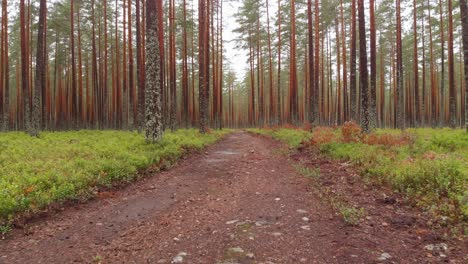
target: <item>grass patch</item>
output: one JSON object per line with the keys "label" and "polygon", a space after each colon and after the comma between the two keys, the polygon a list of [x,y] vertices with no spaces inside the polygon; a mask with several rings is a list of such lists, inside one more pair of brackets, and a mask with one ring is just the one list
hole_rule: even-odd
{"label": "grass patch", "polygon": [[277,129],[248,129],[247,131],[252,133],[269,136],[284,143],[293,148],[296,148],[300,146],[302,142],[310,140],[312,136],[310,132],[302,129],[295,129],[279,128]]}
{"label": "grass patch", "polygon": [[154,164],[163,167],[173,163],[189,150],[199,150],[207,145],[215,142],[228,131],[218,131],[202,136],[197,130],[191,129],[166,134],[161,142],[157,144],[149,144],[145,142],[144,136],[135,132],[119,131],[92,131],[56,132],[42,132],[39,138],[34,138],[20,132],[0,133],[0,225],[10,223],[17,215],[25,213],[32,213],[45,208],[50,204],[69,200],[86,199],[93,196],[100,187],[109,187],[116,183],[120,183],[135,180],[138,176],[137,172]]}
{"label": "grass patch", "polygon": [[320,178],[321,174],[320,168],[314,168],[314,169],[296,164],[293,164],[293,166],[299,174],[306,176],[306,177],[315,179]]}
{"label": "grass patch", "polygon": [[361,220],[366,214],[364,208],[360,208],[358,209],[354,207],[349,207],[343,206],[339,208],[339,211],[344,221],[350,225],[358,225]]}
{"label": "grass patch", "polygon": [[394,190],[398,191],[417,201],[418,205],[432,212],[436,215],[446,216],[456,221],[468,221],[468,133],[461,129],[409,129],[404,131],[396,130],[378,130],[372,134],[367,136],[360,134],[360,128],[352,124],[348,124],[341,128],[316,128],[311,132],[297,129],[253,130],[251,132],[267,135],[277,138],[293,147],[299,146],[301,141],[316,149],[322,154],[330,158],[349,161],[359,169],[362,176],[373,182],[392,186]]}

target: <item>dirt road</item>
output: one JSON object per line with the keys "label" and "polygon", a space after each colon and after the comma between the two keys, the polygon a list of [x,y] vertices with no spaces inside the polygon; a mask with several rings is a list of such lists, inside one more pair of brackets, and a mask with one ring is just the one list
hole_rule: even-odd
{"label": "dirt road", "polygon": [[[154,175],[113,193],[102,194],[100,198],[88,203],[74,206],[31,223],[28,228],[14,230],[10,237],[0,243],[0,263],[277,263],[436,263],[443,262],[462,263],[464,246],[448,243],[448,249],[424,249],[426,245],[440,246],[438,242],[430,241],[420,234],[411,223],[405,227],[398,226],[392,222],[381,224],[380,216],[369,209],[366,221],[356,226],[349,225],[331,206],[329,201],[319,195],[312,180],[299,174],[292,165],[294,161],[280,150],[285,146],[271,140],[241,132],[230,135],[217,144],[208,148],[205,153],[192,155],[168,171]],[[329,168],[322,170],[322,178],[326,178],[327,174],[340,173],[345,176],[348,171],[325,164]]]}

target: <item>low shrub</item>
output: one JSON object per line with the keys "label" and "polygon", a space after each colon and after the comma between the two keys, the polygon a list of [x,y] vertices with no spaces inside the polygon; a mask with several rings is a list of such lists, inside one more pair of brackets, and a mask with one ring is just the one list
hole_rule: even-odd
{"label": "low shrub", "polygon": [[343,141],[347,143],[352,143],[359,142],[361,138],[362,134],[362,130],[360,126],[353,122],[347,122],[342,126],[341,130]]}
{"label": "low shrub", "polygon": [[318,150],[321,154],[331,158],[349,161],[359,169],[361,175],[375,182],[391,186],[396,190],[414,198],[421,206],[439,214],[450,216],[454,219],[461,219],[468,220],[468,133],[461,129],[410,129],[406,131],[394,130],[379,130],[369,135],[363,135],[360,128],[354,123],[350,122],[338,129],[323,127],[317,127],[311,132],[304,134],[296,129],[280,129],[273,131],[266,130],[264,134],[269,134],[287,143],[292,147],[299,147],[301,140]]}
{"label": "low shrub", "polygon": [[27,212],[32,213],[45,208],[52,203],[61,202],[68,200],[86,199],[94,195],[98,187],[109,186],[115,183],[132,181],[138,177],[137,171],[155,164],[171,164],[189,150],[198,150],[218,140],[225,132],[216,131],[202,136],[197,130],[189,129],[166,134],[161,142],[156,144],[146,144],[144,137],[138,133],[121,131],[98,131],[48,132],[41,133],[40,138],[34,138],[22,133],[15,132],[9,133],[0,133],[0,225],[7,223],[19,214]]}

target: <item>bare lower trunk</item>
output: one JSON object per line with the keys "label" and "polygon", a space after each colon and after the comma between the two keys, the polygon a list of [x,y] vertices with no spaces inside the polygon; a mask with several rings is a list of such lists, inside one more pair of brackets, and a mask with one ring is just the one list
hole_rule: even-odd
{"label": "bare lower trunk", "polygon": [[359,41],[360,47],[359,51],[360,55],[359,65],[360,71],[360,91],[361,105],[360,124],[362,128],[364,133],[369,133],[370,131],[369,95],[368,82],[367,54],[366,39],[365,21],[364,4],[363,0],[358,0],[359,34]]}
{"label": "bare lower trunk", "polygon": [[160,79],[161,77],[161,53],[159,39],[159,12],[163,12],[158,7],[156,1],[148,1],[146,9],[147,15],[147,20],[146,35],[147,39],[146,46],[146,59],[145,70],[146,74],[145,97],[145,104],[146,108],[145,117],[146,141],[150,142],[156,142],[161,140],[163,135],[162,104],[161,96],[162,88]]}
{"label": "bare lower trunk", "polygon": [[30,132],[31,136],[38,136],[41,125],[41,104],[40,100],[41,96],[41,92],[44,90],[46,74],[46,33],[45,26],[47,6],[46,0],[41,0],[40,2],[38,34],[37,42],[36,59],[36,73],[34,87],[34,92],[32,112],[32,117],[31,128]]}
{"label": "bare lower trunk", "polygon": [[463,125],[463,121],[467,131],[468,133],[468,76],[468,9],[467,0],[460,0],[460,5],[462,21],[463,39],[464,66],[464,73],[465,81],[464,85],[465,85],[462,90],[465,94],[465,107],[462,111],[462,123]]}

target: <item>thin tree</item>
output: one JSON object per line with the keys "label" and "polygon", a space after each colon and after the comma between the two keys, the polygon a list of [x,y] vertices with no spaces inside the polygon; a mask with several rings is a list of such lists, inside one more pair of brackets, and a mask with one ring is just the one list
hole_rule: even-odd
{"label": "thin tree", "polygon": [[[107,9],[107,0],[103,0],[104,12],[103,21],[104,19],[104,56],[103,75],[104,73],[103,80],[102,90],[103,112],[104,124],[103,124],[106,128],[109,127],[109,114],[108,81],[108,42]],[[137,0],[138,3],[139,0]]]}
{"label": "thin tree", "polygon": [[457,93],[455,81],[454,57],[454,49],[453,44],[454,40],[453,31],[453,11],[452,0],[448,0],[448,41],[448,61],[449,67],[448,71],[449,77],[449,115],[450,127],[455,128],[457,125],[457,116],[456,93]]}
{"label": "thin tree", "polygon": [[309,106],[308,121],[312,124],[316,124],[318,115],[317,116],[318,108],[318,97],[316,93],[315,86],[315,73],[314,62],[315,64],[314,57],[314,40],[312,10],[312,0],[308,0],[307,4],[308,6],[307,12],[308,22],[308,66],[309,64],[308,71],[308,78],[309,78],[308,82],[309,98],[307,98]]}
{"label": "thin tree", "polygon": [[357,43],[356,24],[356,0],[352,0],[351,13],[351,28],[350,61],[350,106],[349,104],[350,110],[350,120],[357,120],[357,101],[356,72],[356,68],[357,62],[356,64],[357,56],[356,47]]}
{"label": "thin tree", "polygon": [[368,102],[369,104],[368,116],[369,128],[371,130],[375,129],[377,125],[377,58],[376,33],[375,10],[375,0],[370,0],[370,61],[370,67],[371,71],[370,78],[370,91],[369,95],[370,97]]}
{"label": "thin tree", "polygon": [[4,124],[0,123],[0,129],[3,125],[3,129],[8,130],[10,126],[10,96],[9,73],[9,67],[8,44],[8,5],[7,0],[3,0],[2,3],[2,41],[1,45],[2,55],[2,72],[0,73],[2,76],[2,83],[0,84],[4,90],[3,103],[3,107],[0,111],[1,113],[3,110],[3,123]]}
{"label": "thin tree", "polygon": [[420,113],[420,106],[419,83],[419,72],[418,49],[418,42],[417,19],[417,9],[416,0],[413,0],[413,59],[414,83],[415,99],[414,97],[415,105],[415,116],[416,114],[415,125],[419,126],[421,122]]}
{"label": "thin tree", "polygon": [[138,101],[138,116],[136,124],[140,133],[143,130],[144,126],[145,114],[144,116],[145,108],[145,90],[144,83],[145,85],[144,74],[144,63],[141,45],[142,45],[141,26],[141,18],[140,11],[141,13],[140,2],[142,0],[136,0],[135,10],[136,14],[136,56],[137,64],[136,69],[137,73]]}
{"label": "thin tree", "polygon": [[397,23],[396,27],[397,41],[397,49],[396,82],[395,99],[396,97],[395,111],[395,115],[396,127],[400,129],[405,129],[405,119],[404,88],[403,63],[402,43],[402,39],[401,8],[401,0],[396,0],[396,13]]}
{"label": "thin tree", "polygon": [[277,85],[277,92],[276,97],[277,95],[276,110],[276,117],[275,115],[276,120],[276,124],[280,124],[281,122],[281,59],[282,41],[281,36],[282,32],[281,29],[281,0],[278,0],[278,54]]}
{"label": "thin tree", "polygon": [[137,120],[137,114],[135,90],[134,79],[134,67],[133,48],[132,25],[132,0],[128,0],[128,8],[127,6],[128,14],[128,61],[129,81],[128,79],[129,85],[129,106],[130,116],[132,121],[131,128],[135,127]]}
{"label": "thin tree", "polygon": [[274,117],[275,116],[274,95],[273,71],[273,65],[271,38],[270,27],[269,6],[269,2],[270,1],[266,0],[267,24],[267,31],[268,47],[269,71],[268,69],[269,77],[269,110],[269,122],[270,126],[274,124],[273,116]]}
{"label": "thin tree", "polygon": [[[436,80],[435,72],[434,53],[434,49],[432,27],[432,23],[431,8],[428,8],[429,39],[430,45],[429,43],[430,49],[430,71],[431,93],[431,97],[430,101],[431,106],[430,113],[431,127],[435,127],[437,123],[437,103]],[[430,0],[427,0],[427,5],[430,6]]]}
{"label": "thin tree", "polygon": [[176,32],[175,23],[175,0],[169,0],[169,80],[170,102],[170,118],[169,122],[171,130],[174,131],[176,128],[176,116],[177,112],[176,99],[176,49],[175,36]]}
{"label": "thin tree", "polygon": [[298,105],[297,80],[296,49],[296,23],[295,0],[291,0],[291,32],[290,55],[290,74],[289,78],[290,86],[290,120],[293,124],[297,124],[298,120]]}
{"label": "thin tree", "polygon": [[[23,119],[23,126],[26,131],[30,132],[31,126],[31,111],[29,101],[30,96],[29,79],[28,51],[29,42],[27,36],[25,6],[25,0],[20,0],[20,24],[21,58],[21,85],[22,89]],[[18,93],[16,98],[19,98]]]}
{"label": "thin tree", "polygon": [[78,110],[77,83],[77,79],[76,81],[77,75],[76,70],[75,47],[74,21],[74,0],[71,0],[70,5],[70,31],[71,51],[70,49],[71,55],[71,67],[72,71],[71,82],[71,91],[72,97],[71,95],[72,104],[71,102],[72,111],[71,115],[72,119],[72,124],[74,128],[77,128],[78,123]]}
{"label": "thin tree", "polygon": [[441,63],[440,61],[441,69],[441,73],[439,92],[439,125],[441,126],[445,125],[446,121],[445,110],[445,59],[445,39],[443,15],[443,7],[442,0],[439,0],[439,13],[440,31],[441,53]]}
{"label": "thin tree", "polygon": [[95,101],[98,99],[99,85],[99,81],[98,65],[97,60],[98,62],[97,54],[95,24],[95,0],[92,0],[91,6],[92,34],[92,83],[93,99],[91,103],[92,115],[91,124],[95,126],[95,121],[99,119],[99,114],[98,110],[100,106],[98,102]]}
{"label": "thin tree", "polygon": [[[82,60],[82,53],[81,30],[80,13],[78,9],[77,16],[77,29],[78,33],[77,37],[78,53],[78,111],[80,119],[80,124],[84,124],[83,123],[85,119],[86,111],[83,106],[84,102],[83,97],[83,87]],[[45,114],[45,110],[43,114],[44,115]],[[43,117],[44,120],[44,116]]]}
{"label": "thin tree", "polygon": [[344,22],[344,15],[343,0],[341,0],[340,3],[340,12],[342,40],[342,52],[343,68],[342,66],[343,74],[342,72],[343,80],[343,116],[345,121],[349,121],[348,102],[349,102],[348,97],[348,82],[347,61],[347,57],[346,36],[346,28]]}
{"label": "thin tree", "polygon": [[[313,121],[314,119],[313,125],[318,125],[320,120],[319,119],[320,114],[319,103],[320,94],[319,89],[320,81],[319,74],[320,76],[320,71],[319,67],[320,63],[319,56],[320,58],[320,26],[319,22],[320,18],[319,13],[319,1],[315,0],[314,10],[315,14],[315,40],[314,49],[315,53],[314,58],[314,75],[313,79],[314,87],[313,89],[316,100],[313,106],[313,116],[314,114]],[[323,78],[322,81],[323,83]]]}
{"label": "thin tree", "polygon": [[189,121],[189,102],[188,79],[188,53],[187,30],[187,19],[186,0],[183,0],[183,34],[182,38],[183,42],[182,53],[182,101],[181,108],[183,123],[185,127],[188,127]]}

